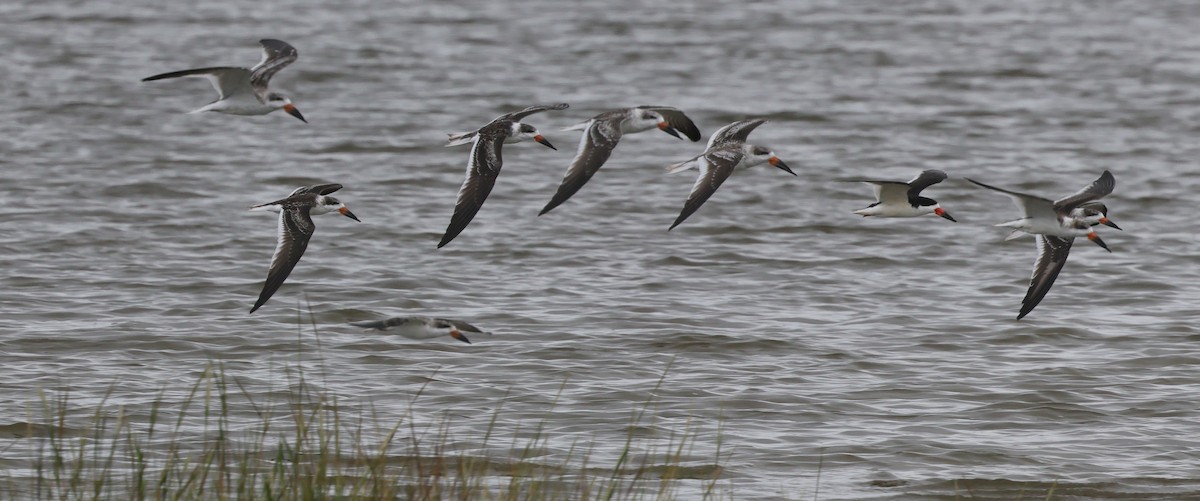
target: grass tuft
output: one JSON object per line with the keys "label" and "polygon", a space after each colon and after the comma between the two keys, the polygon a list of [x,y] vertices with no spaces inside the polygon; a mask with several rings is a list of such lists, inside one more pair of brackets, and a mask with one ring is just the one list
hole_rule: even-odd
{"label": "grass tuft", "polygon": [[[717,432],[717,453],[711,465],[687,464],[698,434],[689,422],[688,429],[671,431],[666,447],[655,447],[636,435],[654,403],[653,397],[633,413],[623,449],[614,465],[593,465],[594,444],[573,442],[565,458],[549,463],[544,457],[549,447],[548,418],[559,397],[532,430],[532,438],[518,439],[521,430],[512,430],[513,442],[506,457],[454,451],[457,442],[448,417],[421,429],[412,418],[412,410],[424,387],[410,400],[408,417],[385,424],[369,406],[351,416],[343,413],[337,397],[309,384],[303,371],[287,368],[288,388],[284,402],[259,402],[221,363],[210,363],[194,384],[173,401],[167,388],[160,390],[145,413],[131,415],[110,400],[117,386],[111,385],[93,410],[73,406],[70,391],[40,392],[25,434],[8,447],[9,465],[27,460],[28,468],[9,468],[0,479],[0,498],[40,500],[304,500],[625,500],[677,498],[682,485],[699,486],[688,498],[720,499],[720,427]],[[484,451],[500,434],[502,409],[497,407],[482,435],[466,440]],[[667,375],[665,370],[655,394]]]}

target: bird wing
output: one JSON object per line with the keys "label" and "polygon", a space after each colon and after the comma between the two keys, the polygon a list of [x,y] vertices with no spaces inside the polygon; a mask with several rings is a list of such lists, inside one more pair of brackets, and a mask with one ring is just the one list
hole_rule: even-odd
{"label": "bird wing", "polygon": [[837,181],[844,182],[859,182],[871,184],[876,198],[877,202],[892,205],[902,205],[910,202],[907,195],[911,186],[907,183],[896,181],[861,178],[838,178]]}
{"label": "bird wing", "polygon": [[300,194],[313,192],[324,196],[335,192],[339,190],[343,187],[341,184],[333,183],[327,184],[297,187],[289,196],[289,198]]}
{"label": "bird wing", "polygon": [[278,231],[277,246],[272,259],[266,281],[258,299],[256,303],[250,311],[251,314],[265,304],[280,287],[294,268],[305,251],[315,228],[310,215],[311,206],[307,204],[285,203],[280,213]]}
{"label": "bird wing", "polygon": [[259,41],[263,48],[263,56],[260,62],[250,69],[251,73],[249,81],[259,95],[265,95],[269,81],[272,76],[293,62],[298,58],[298,52],[294,47],[283,41],[272,39],[264,39]]}
{"label": "bird wing", "polygon": [[639,108],[648,109],[660,113],[670,126],[680,132],[684,133],[691,141],[696,142],[703,138],[700,131],[693,121],[677,108],[665,106],[640,106]]}
{"label": "bird wing", "polygon": [[700,173],[681,212],[669,230],[679,225],[699,208],[731,174],[742,158],[742,154],[740,149],[720,149],[708,152],[698,159]]}
{"label": "bird wing", "polygon": [[469,332],[486,333],[486,332],[466,322],[458,320],[450,319],[437,319],[437,320],[445,322],[453,326],[460,331]]}
{"label": "bird wing", "polygon": [[506,114],[496,118],[492,122],[496,122],[504,120],[519,121],[525,117],[536,113],[551,110],[563,110],[570,106],[566,103],[560,103],[552,105],[536,105],[528,107],[520,111]]}
{"label": "bird wing", "polygon": [[1029,288],[1022,302],[1022,306],[1017,319],[1023,318],[1035,308],[1048,292],[1058,276],[1066,261],[1074,239],[1073,237],[1061,237],[1037,234],[1035,238],[1039,251],[1039,255],[1036,261]]}
{"label": "bird wing", "polygon": [[232,67],[208,67],[177,71],[159,74],[144,78],[142,81],[152,81],[164,79],[183,77],[203,77],[208,79],[218,93],[218,100],[222,100],[239,93],[245,92],[250,89],[251,71],[244,68]]}
{"label": "bird wing", "polygon": [[594,119],[587,127],[581,137],[577,152],[555,194],[538,215],[545,214],[570,198],[590,179],[607,160],[622,136],[619,120],[605,119]]}
{"label": "bird wing", "polygon": [[1015,204],[1023,213],[1025,218],[1056,220],[1057,217],[1053,202],[1047,199],[1031,195],[1004,189],[985,184],[968,178],[967,180],[982,187],[1001,192],[1012,198]]}
{"label": "bird wing", "polygon": [[481,132],[474,138],[466,170],[465,179],[458,192],[454,212],[447,228],[437,248],[443,247],[460,234],[475,216],[490,193],[502,166],[501,149],[503,138],[496,135]]}
{"label": "bird wing", "polygon": [[946,173],[940,170],[934,170],[932,169],[923,171],[916,177],[908,182],[908,186],[907,197],[910,203],[914,203],[920,196],[921,191],[930,186],[941,182],[948,177]]}
{"label": "bird wing", "polygon": [[1068,213],[1085,202],[1095,201],[1111,193],[1115,186],[1115,180],[1110,171],[1105,170],[1100,177],[1096,179],[1093,183],[1074,194],[1063,198],[1055,202],[1053,206],[1055,210],[1064,213]]}
{"label": "bird wing", "polygon": [[749,134],[756,128],[767,121],[764,119],[753,119],[735,122],[719,129],[712,135],[707,145],[706,149],[711,149],[715,146],[731,141],[744,142],[748,139]]}

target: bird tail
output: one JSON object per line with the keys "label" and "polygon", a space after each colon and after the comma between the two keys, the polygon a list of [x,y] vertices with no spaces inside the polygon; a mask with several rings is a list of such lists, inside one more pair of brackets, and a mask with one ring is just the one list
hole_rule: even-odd
{"label": "bird tail", "polygon": [[449,134],[447,147],[471,143],[474,139],[478,131],[471,131],[469,132],[451,133]]}
{"label": "bird tail", "polygon": [[260,211],[281,212],[282,208],[279,201],[269,203],[253,206],[248,209],[250,211]]}
{"label": "bird tail", "polygon": [[685,171],[691,169],[698,169],[698,163],[695,158],[689,160],[669,165],[665,168],[668,174],[672,174]]}

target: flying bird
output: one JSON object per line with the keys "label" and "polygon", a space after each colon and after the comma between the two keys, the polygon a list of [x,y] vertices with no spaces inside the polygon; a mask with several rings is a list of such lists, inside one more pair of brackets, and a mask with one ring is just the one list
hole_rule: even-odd
{"label": "flying bird", "polygon": [[210,111],[238,115],[264,115],[280,109],[302,121],[307,122],[300,112],[285,95],[269,91],[268,86],[269,80],[279,71],[296,60],[298,56],[296,49],[288,43],[273,39],[264,39],[259,41],[263,48],[263,59],[252,68],[230,67],[209,67],[177,71],[159,74],[142,79],[142,82],[181,77],[203,77],[209,79],[218,94],[217,100],[189,113],[196,113]]}
{"label": "flying bird", "polygon": [[938,170],[925,170],[915,178],[907,182],[858,178],[843,178],[838,181],[867,183],[873,185],[877,201],[862,209],[853,212],[866,218],[870,216],[883,217],[914,217],[931,214],[956,222],[957,221],[934,200],[920,195],[923,190],[931,185],[939,183],[947,178],[946,172]]}
{"label": "flying bird", "polygon": [[481,128],[470,132],[450,134],[447,146],[452,146],[470,143],[471,147],[464,181],[458,192],[455,209],[447,229],[437,247],[441,248],[454,239],[473,219],[490,193],[502,166],[501,148],[504,143],[513,143],[528,139],[532,139],[552,149],[556,149],[534,126],[519,122],[523,118],[538,112],[567,109],[567,102],[554,105],[531,106],[520,111],[499,116]]}
{"label": "flying bird", "polygon": [[452,338],[470,344],[472,343],[463,332],[471,333],[490,334],[468,323],[458,320],[428,317],[424,316],[405,316],[401,317],[394,317],[383,320],[356,322],[350,324],[354,326],[393,333],[405,338],[422,340],[427,339],[432,339],[448,335]]}
{"label": "flying bird", "polygon": [[1056,201],[1000,188],[969,179],[971,183],[1009,195],[1023,214],[1023,218],[995,225],[1014,229],[1014,233],[1005,240],[1024,233],[1035,235],[1039,254],[1035,264],[1030,284],[1017,317],[1018,320],[1029,314],[1047,294],[1065,264],[1075,237],[1084,236],[1107,251],[1112,252],[1091,227],[1107,219],[1106,214],[1107,208],[1099,209],[1104,206],[1095,201],[1113,192],[1115,180],[1111,172],[1105,170],[1099,178],[1079,192]]}
{"label": "flying bird", "polygon": [[765,118],[735,122],[720,129],[711,136],[704,153],[686,161],[668,166],[668,174],[690,170],[699,170],[699,175],[681,212],[668,231],[679,225],[698,209],[735,170],[748,168],[765,162],[790,174],[796,175],[770,148],[746,143],[749,134],[756,128],[766,122]]}
{"label": "flying bird", "polygon": [[543,215],[563,203],[576,193],[598,170],[607,160],[623,135],[657,128],[679,139],[679,132],[683,132],[691,141],[699,141],[702,137],[699,130],[690,118],[677,108],[662,106],[639,106],[605,112],[586,121],[562,130],[583,130],[578,149],[556,193],[538,215]]}
{"label": "flying bird", "polygon": [[251,211],[274,211],[280,213],[279,218],[277,244],[263,288],[257,301],[249,313],[253,313],[266,303],[285,281],[304,253],[315,228],[311,216],[323,214],[335,211],[356,221],[360,221],[340,200],[328,195],[342,188],[341,184],[324,184],[297,188],[287,198],[252,207]]}

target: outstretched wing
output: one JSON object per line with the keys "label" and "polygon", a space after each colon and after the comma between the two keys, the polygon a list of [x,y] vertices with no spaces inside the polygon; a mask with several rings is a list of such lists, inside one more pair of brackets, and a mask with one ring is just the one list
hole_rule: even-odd
{"label": "outstretched wing", "polygon": [[503,120],[519,121],[525,117],[536,113],[551,110],[563,110],[570,106],[566,103],[560,103],[552,105],[536,105],[528,107],[523,110],[503,115],[502,115],[491,122],[495,122]]}
{"label": "outstretched wing", "polygon": [[298,56],[296,49],[288,43],[274,39],[264,39],[259,41],[263,48],[263,56],[260,62],[251,69],[250,82],[259,94],[265,94],[269,81],[273,75],[296,60]]}
{"label": "outstretched wing", "polygon": [[436,320],[448,323],[458,330],[465,332],[469,332],[490,334],[466,322],[452,319],[439,319]]}
{"label": "outstretched wing", "polygon": [[907,195],[910,188],[910,184],[898,181],[884,180],[865,178],[837,178],[836,181],[843,182],[859,182],[871,184],[876,198],[877,202],[892,205],[899,205],[910,203]]}
{"label": "outstretched wing", "polygon": [[249,84],[251,76],[250,70],[234,67],[208,67],[177,71],[159,74],[144,78],[142,82],[182,77],[200,77],[207,78],[218,93],[218,100],[224,99],[241,92],[245,92],[250,88]]}
{"label": "outstretched wing", "polygon": [[1035,265],[1030,285],[1022,302],[1022,306],[1017,319],[1021,319],[1033,310],[1045,296],[1057,278],[1066,261],[1074,239],[1073,237],[1066,238],[1039,234],[1035,236],[1039,251],[1039,255]]}
{"label": "outstretched wing", "polygon": [[437,247],[442,248],[463,231],[475,216],[490,193],[502,166],[501,149],[503,138],[490,134],[478,134],[474,139],[467,166],[465,179],[458,192],[454,212],[447,228]]}
{"label": "outstretched wing", "polygon": [[300,194],[311,192],[319,194],[323,196],[333,193],[339,190],[343,187],[341,184],[333,183],[329,184],[325,184],[297,187],[289,196],[289,198]]}
{"label": "outstretched wing", "polygon": [[280,287],[290,274],[304,253],[315,228],[310,215],[310,206],[306,204],[288,204],[280,211],[277,246],[271,262],[267,278],[256,304],[251,308],[250,313],[254,312],[267,302]]}
{"label": "outstretched wing", "polygon": [[744,142],[748,139],[749,134],[756,128],[767,121],[764,119],[752,119],[735,122],[719,129],[712,135],[707,145],[707,149],[711,149],[721,144],[726,143],[731,141]]}
{"label": "outstretched wing", "polygon": [[916,177],[907,183],[909,187],[907,194],[908,201],[915,205],[916,199],[918,199],[922,190],[934,184],[940,183],[948,177],[946,173],[940,170],[934,170],[933,169],[923,171]]}
{"label": "outstretched wing", "polygon": [[1097,200],[1111,193],[1115,186],[1115,180],[1110,171],[1105,170],[1100,177],[1088,186],[1074,194],[1054,202],[1054,209],[1067,214],[1077,207],[1086,202]]}
{"label": "outstretched wing", "polygon": [[570,198],[589,180],[608,159],[622,135],[618,120],[602,119],[591,120],[591,122],[582,134],[577,152],[555,194],[538,215],[545,214]]}
{"label": "outstretched wing", "polygon": [[1057,216],[1053,207],[1053,202],[1044,198],[991,186],[968,178],[967,180],[977,185],[1006,194],[1013,200],[1015,204],[1023,213],[1025,218],[1032,218],[1054,220]]}
{"label": "outstretched wing", "polygon": [[700,208],[704,203],[731,174],[741,160],[742,154],[740,149],[719,149],[707,153],[698,159],[700,173],[681,212],[668,231],[679,225]]}
{"label": "outstretched wing", "polygon": [[674,107],[662,106],[639,106],[639,108],[649,109],[658,113],[662,116],[670,126],[678,131],[683,133],[693,142],[699,141],[702,137],[701,132],[691,119],[685,115],[682,111]]}

